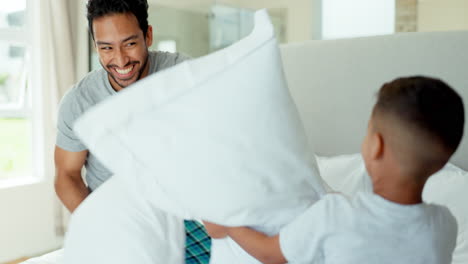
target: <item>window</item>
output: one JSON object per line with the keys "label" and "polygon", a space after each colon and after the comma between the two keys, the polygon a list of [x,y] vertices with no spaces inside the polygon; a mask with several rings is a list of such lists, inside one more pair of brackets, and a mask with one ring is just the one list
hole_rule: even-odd
{"label": "window", "polygon": [[26,33],[28,28],[29,23],[27,17],[27,0],[16,0],[14,1],[8,1],[0,5],[0,120],[0,181],[5,179],[31,175],[32,169],[32,136],[30,116],[31,111],[30,92],[28,89],[28,68],[30,64],[30,39]]}
{"label": "window", "polygon": [[177,52],[177,42],[174,40],[169,39],[165,40],[161,40],[157,42],[157,50],[160,51],[170,52],[174,53]]}
{"label": "window", "polygon": [[352,1],[346,0],[327,0],[322,2],[322,35],[323,39],[330,39],[367,36],[389,34],[395,33],[395,0],[356,0]]}

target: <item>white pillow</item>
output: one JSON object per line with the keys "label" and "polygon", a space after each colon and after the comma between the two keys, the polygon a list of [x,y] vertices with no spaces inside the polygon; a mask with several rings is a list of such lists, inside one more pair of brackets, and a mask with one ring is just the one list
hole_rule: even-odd
{"label": "white pillow", "polygon": [[[423,199],[425,202],[439,204],[448,207],[457,220],[458,226],[458,231],[457,244],[453,256],[452,264],[468,264],[468,172],[465,171],[449,163],[443,169],[431,176],[425,186],[423,194]],[[371,181],[367,173],[360,153],[330,157],[317,157],[317,161],[321,175],[326,182],[335,190],[343,193],[347,195],[352,196],[361,191],[366,192],[373,192]]]}
{"label": "white pillow", "polygon": [[431,176],[425,186],[423,194],[423,198],[425,202],[440,204],[448,207],[457,220],[458,226],[457,244],[453,255],[452,264],[464,264],[468,263],[468,181],[468,173],[452,164],[447,164],[442,170]]}
{"label": "white pillow", "polygon": [[358,192],[373,192],[372,188],[372,184],[366,170],[361,154],[348,154],[346,155],[342,155],[329,157],[321,156],[316,156],[318,166],[322,177],[332,190],[340,192],[349,196],[353,196]]}
{"label": "white pillow", "polygon": [[63,249],[61,249],[45,254],[41,256],[28,259],[26,261],[19,263],[22,264],[62,264],[63,262]]}
{"label": "white pillow", "polygon": [[146,201],[144,197],[140,196],[136,184],[129,184],[121,177],[116,175],[103,184],[88,197],[73,213],[65,241],[64,250],[64,264],[84,264],[103,263],[122,264],[137,263],[141,264],[150,263],[162,263],[181,264],[185,263],[184,249],[185,245],[185,231],[183,221],[179,218],[170,215],[156,208]]}
{"label": "white pillow", "polygon": [[277,227],[286,223],[317,199],[325,192],[299,116],[285,83],[279,51],[273,28],[265,11],[258,11],[255,17],[257,23],[251,35],[228,48],[207,56],[180,64],[167,70],[150,76],[112,97],[85,114],[76,124],[76,132],[93,153],[112,171],[123,177],[126,181],[137,182],[140,194],[151,203],[169,212],[182,217],[208,220],[227,225],[248,225]]}

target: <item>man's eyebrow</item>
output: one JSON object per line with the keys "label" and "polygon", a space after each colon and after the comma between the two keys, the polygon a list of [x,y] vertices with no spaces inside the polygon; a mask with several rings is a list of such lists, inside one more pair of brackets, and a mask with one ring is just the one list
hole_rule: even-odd
{"label": "man's eyebrow", "polygon": [[[121,41],[123,43],[130,40],[135,39],[139,38],[138,37],[138,35],[134,34],[136,35],[132,35],[126,38]],[[99,45],[112,45],[112,43],[110,42],[100,41],[96,41],[96,44]]]}
{"label": "man's eyebrow", "polygon": [[128,40],[137,39],[138,37],[136,34],[131,36],[130,36],[121,41],[122,43],[128,41]]}
{"label": "man's eyebrow", "polygon": [[99,45],[110,45],[113,43],[101,41],[96,41],[96,44]]}

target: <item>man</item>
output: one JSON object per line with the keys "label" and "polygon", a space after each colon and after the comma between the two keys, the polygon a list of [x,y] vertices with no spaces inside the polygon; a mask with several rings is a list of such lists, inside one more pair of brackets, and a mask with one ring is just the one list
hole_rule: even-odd
{"label": "man", "polygon": [[[147,50],[153,42],[152,28],[148,23],[148,5],[146,0],[89,0],[87,6],[87,14],[89,30],[94,42],[102,68],[90,73],[74,86],[62,99],[59,110],[58,129],[55,152],[55,160],[56,172],[55,189],[57,194],[67,209],[73,212],[84,199],[112,175],[110,171],[104,167],[79,139],[75,135],[73,129],[74,122],[87,110],[106,98],[113,95],[139,80],[151,74],[179,63],[188,58],[181,55],[163,52],[152,52]],[[187,263],[207,263],[210,243],[202,227],[196,223],[186,221],[186,227],[187,231],[193,230],[202,236],[193,237],[191,232],[187,232]],[[190,255],[190,243],[200,248],[195,249],[196,256]],[[81,175],[82,167],[86,166],[86,185]],[[196,259],[202,257],[201,261]]]}

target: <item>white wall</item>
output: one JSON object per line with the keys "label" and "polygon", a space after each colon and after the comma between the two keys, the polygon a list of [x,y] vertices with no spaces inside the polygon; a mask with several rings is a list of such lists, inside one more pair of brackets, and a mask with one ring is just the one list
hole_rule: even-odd
{"label": "white wall", "polygon": [[435,31],[458,30],[468,30],[468,0],[419,0],[418,5],[418,31]]}
{"label": "white wall", "polygon": [[317,12],[316,3],[319,3],[324,0],[254,0],[256,1],[248,0],[176,0],[149,0],[150,5],[155,4],[178,8],[182,8],[201,11],[200,12],[207,11],[212,4],[216,3],[229,5],[234,7],[238,7],[254,9],[266,8],[271,9],[286,9],[286,21],[287,42],[298,42],[308,40],[312,38],[316,29],[320,27],[319,22],[315,17]]}
{"label": "white wall", "polygon": [[313,18],[316,11],[314,8],[314,3],[320,1],[314,0],[258,0],[254,1],[248,0],[226,0],[217,2],[227,3],[231,2],[233,6],[238,6],[255,9],[266,8],[270,8],[274,9],[283,8],[286,10],[286,42],[300,42],[312,39],[315,28],[320,26],[315,24],[318,22]]}
{"label": "white wall", "polygon": [[60,247],[62,242],[61,238],[55,236],[54,223],[55,225],[55,214],[53,205],[55,193],[53,189],[50,181],[43,182],[15,187],[5,188],[0,188],[0,263],[25,256],[29,256],[39,254]]}
{"label": "white wall", "polygon": [[[314,27],[320,25],[314,25],[313,13],[314,11],[310,0],[295,0],[297,1],[291,1],[287,4],[289,5],[287,16],[287,42],[301,42],[312,39]],[[295,4],[291,6],[292,2]]]}

